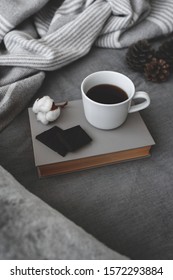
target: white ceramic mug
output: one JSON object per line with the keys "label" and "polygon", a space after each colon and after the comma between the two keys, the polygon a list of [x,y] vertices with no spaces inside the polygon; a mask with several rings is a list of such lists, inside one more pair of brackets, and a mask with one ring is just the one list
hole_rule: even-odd
{"label": "white ceramic mug", "polygon": [[[124,123],[127,117],[128,113],[136,112],[145,108],[149,106],[150,102],[149,96],[146,92],[140,91],[135,92],[135,87],[132,81],[126,76],[120,73],[111,71],[100,71],[91,74],[84,79],[81,85],[82,98],[83,102],[85,116],[88,122],[95,127],[101,129],[113,129],[118,127]],[[128,97],[125,101],[119,103],[113,104],[105,104],[94,101],[87,96],[87,92],[93,87],[101,84],[105,84],[114,85],[120,88],[125,91]],[[141,98],[145,100],[141,103],[136,105],[131,105],[132,100],[137,98]]]}

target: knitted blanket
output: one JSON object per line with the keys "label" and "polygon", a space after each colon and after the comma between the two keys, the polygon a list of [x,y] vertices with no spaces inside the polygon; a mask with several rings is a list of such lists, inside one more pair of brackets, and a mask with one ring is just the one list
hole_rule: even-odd
{"label": "knitted blanket", "polygon": [[67,0],[32,0],[28,1],[8,0],[1,0],[0,3],[0,112],[0,130],[6,127],[14,118],[27,104],[31,98],[37,91],[43,82],[45,75],[45,71],[52,71],[62,67],[83,56],[89,52],[93,44],[99,47],[110,48],[122,48],[127,46],[140,39],[148,39],[159,36],[169,34],[173,31],[173,0]]}

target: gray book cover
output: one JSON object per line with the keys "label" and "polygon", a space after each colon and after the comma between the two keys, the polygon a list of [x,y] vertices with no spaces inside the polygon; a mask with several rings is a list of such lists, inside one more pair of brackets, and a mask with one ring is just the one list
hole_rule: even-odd
{"label": "gray book cover", "polygon": [[[139,113],[133,113],[129,114],[125,123],[120,127],[116,129],[112,130],[102,130],[95,128],[89,124],[85,118],[82,104],[82,100],[77,100],[73,101],[70,101],[67,106],[63,109],[61,111],[60,117],[54,122],[47,125],[44,125],[36,120],[36,115],[33,113],[32,108],[28,108],[31,131],[33,146],[34,155],[35,161],[35,165],[39,166],[57,163],[60,162],[73,161],[85,158],[118,152],[130,150],[143,147],[150,146],[154,145],[155,143],[152,137]],[[74,126],[79,125],[83,128],[92,139],[92,142],[88,145],[74,152],[68,153],[64,158],[40,142],[34,137],[44,131],[49,129],[56,125],[64,130]]]}

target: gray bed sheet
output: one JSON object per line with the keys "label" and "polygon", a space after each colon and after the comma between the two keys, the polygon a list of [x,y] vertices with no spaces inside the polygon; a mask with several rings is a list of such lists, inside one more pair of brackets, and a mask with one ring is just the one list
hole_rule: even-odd
{"label": "gray bed sheet", "polygon": [[81,99],[80,86],[83,79],[90,73],[101,70],[111,70],[121,72],[127,75],[134,81],[137,90],[143,90],[149,93],[151,100],[150,107],[140,112],[156,143],[152,150],[152,156],[148,158],[94,169],[85,171],[42,179],[38,178],[34,162],[27,107],[0,135],[0,162],[23,186],[70,219],[111,248],[133,259],[173,259],[173,139],[173,78],[166,82],[158,84],[146,81],[143,76],[130,70],[125,63],[125,54],[128,49],[117,50],[96,48],[92,48],[89,54],[81,59],[59,70],[47,73],[43,85],[28,106],[32,106],[36,98],[45,95],[49,95],[57,101]]}

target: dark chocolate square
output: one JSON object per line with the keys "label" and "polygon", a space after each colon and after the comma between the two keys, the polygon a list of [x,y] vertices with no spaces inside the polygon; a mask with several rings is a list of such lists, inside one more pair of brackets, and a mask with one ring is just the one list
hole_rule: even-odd
{"label": "dark chocolate square", "polygon": [[63,131],[64,143],[69,151],[71,152],[75,151],[88,144],[92,141],[91,137],[84,131],[80,125],[78,125],[71,128],[67,129]]}
{"label": "dark chocolate square", "polygon": [[37,141],[38,140],[59,154],[64,157],[68,152],[73,152],[81,148],[86,145],[92,141],[91,137],[82,129],[80,125],[78,125],[71,128],[64,130],[56,126],[52,127],[51,129],[47,130],[40,134],[36,136]]}
{"label": "dark chocolate square", "polygon": [[64,143],[63,133],[64,131],[60,128],[56,126],[55,126],[48,130],[47,130],[40,134],[36,136],[37,141],[38,140],[53,150],[59,154],[64,157],[67,154],[68,150],[65,144]]}

